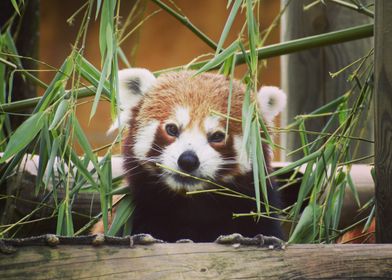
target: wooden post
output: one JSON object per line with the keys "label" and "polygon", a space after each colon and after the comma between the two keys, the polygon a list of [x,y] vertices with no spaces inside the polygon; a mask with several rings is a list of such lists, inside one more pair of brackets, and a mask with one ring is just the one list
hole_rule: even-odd
{"label": "wooden post", "polygon": [[392,142],[392,20],[391,16],[392,10],[392,1],[376,0],[375,46],[375,160],[376,182],[376,239],[378,243],[392,243],[392,210],[391,206],[392,198],[392,150],[391,146]]}
{"label": "wooden post", "polygon": [[[289,123],[293,121],[294,117],[300,114],[307,114],[343,94],[351,87],[347,80],[348,73],[344,73],[332,79],[328,72],[335,72],[368,53],[372,46],[372,39],[369,38],[295,53],[282,57],[282,86],[288,95],[287,109],[284,115],[284,122]],[[282,24],[281,41],[289,40],[323,33],[372,22],[371,18],[326,0],[326,5],[321,3],[304,12],[304,7],[311,1],[295,0],[290,3],[288,9],[283,17]],[[297,133],[289,133],[281,139],[290,152],[300,146],[300,140]],[[320,118],[307,121],[307,129],[311,131],[320,131],[327,120]],[[372,145],[362,145],[356,157],[371,155]],[[367,130],[366,138],[373,139],[372,120],[366,122]],[[301,157],[301,153],[296,153],[293,157],[285,160],[295,160]],[[282,0],[282,7],[289,0]],[[312,139],[311,134],[308,139]]]}

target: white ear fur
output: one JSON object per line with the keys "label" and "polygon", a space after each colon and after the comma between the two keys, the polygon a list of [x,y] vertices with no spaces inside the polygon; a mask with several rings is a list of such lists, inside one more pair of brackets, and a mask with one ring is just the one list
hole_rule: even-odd
{"label": "white ear fur", "polygon": [[271,86],[264,86],[260,88],[260,89],[257,95],[257,99],[261,113],[261,114],[268,123],[271,123],[276,116],[283,110],[286,105],[287,100],[286,99],[286,94],[282,90],[277,87]]}
{"label": "white ear fur", "polygon": [[108,134],[112,133],[115,129],[123,127],[127,125],[132,116],[132,109],[137,106],[146,92],[155,84],[156,80],[155,76],[147,69],[139,68],[130,68],[118,71],[119,89],[119,100],[117,100],[120,109],[120,113],[117,119],[113,123],[107,132]]}

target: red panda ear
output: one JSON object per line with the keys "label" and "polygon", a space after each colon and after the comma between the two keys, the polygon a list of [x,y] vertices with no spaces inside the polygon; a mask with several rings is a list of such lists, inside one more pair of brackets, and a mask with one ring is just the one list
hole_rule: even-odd
{"label": "red panda ear", "polygon": [[120,109],[120,113],[117,119],[113,123],[111,127],[109,128],[108,133],[112,133],[117,128],[126,126],[132,117],[132,109],[138,105],[142,99],[145,93],[149,91],[156,81],[155,77],[149,70],[141,68],[130,68],[118,71],[119,89],[119,100],[117,100]]}
{"label": "red panda ear", "polygon": [[264,86],[260,88],[260,89],[257,95],[257,99],[259,107],[261,114],[268,123],[271,123],[276,116],[283,110],[286,105],[286,94],[282,90],[277,87],[271,86]]}

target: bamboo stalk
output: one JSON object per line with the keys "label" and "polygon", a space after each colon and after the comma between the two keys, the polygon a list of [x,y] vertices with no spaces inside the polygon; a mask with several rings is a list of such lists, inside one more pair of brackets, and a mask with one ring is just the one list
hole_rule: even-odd
{"label": "bamboo stalk", "polygon": [[189,20],[186,16],[181,15],[176,12],[164,3],[159,0],[150,0],[156,4],[175,18],[185,26],[189,28],[193,33],[209,46],[213,49],[216,50],[217,46],[215,42],[206,35],[199,29],[194,25]]}

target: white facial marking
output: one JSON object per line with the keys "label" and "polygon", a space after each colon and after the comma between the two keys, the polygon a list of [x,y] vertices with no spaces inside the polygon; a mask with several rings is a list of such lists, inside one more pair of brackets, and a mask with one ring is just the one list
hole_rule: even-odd
{"label": "white facial marking", "polygon": [[175,109],[175,117],[179,126],[184,127],[185,127],[189,124],[190,120],[190,118],[189,109],[180,106]]}
{"label": "white facial marking", "polygon": [[247,153],[247,151],[243,149],[244,146],[243,141],[243,137],[241,136],[234,136],[234,148],[236,152],[237,156],[237,161],[239,165],[241,173],[245,173],[251,171],[251,161]]}
{"label": "white facial marking", "polygon": [[204,123],[204,127],[206,132],[212,132],[218,130],[220,127],[221,129],[220,122],[220,117],[216,116],[209,116],[205,118]]}
{"label": "white facial marking", "polygon": [[153,120],[141,128],[136,132],[135,143],[133,149],[135,156],[141,159],[146,158],[147,154],[151,149],[155,136],[155,134],[159,125],[159,121],[155,120]]}
{"label": "white facial marking", "polygon": [[[182,172],[177,163],[178,159],[183,152],[190,150],[196,153],[200,163],[200,165],[198,169],[192,172],[192,176],[203,178],[214,179],[215,176],[220,166],[224,163],[220,154],[209,145],[205,133],[202,133],[197,127],[192,129],[183,131],[177,139],[163,150],[160,162],[171,169],[177,170]],[[201,181],[195,184],[188,184],[179,182],[170,176],[174,174],[176,173],[166,169],[165,172],[170,175],[164,178],[168,186],[174,190],[184,189],[188,191],[202,189],[205,183]]]}
{"label": "white facial marking", "polygon": [[200,183],[189,185],[183,184],[177,181],[172,177],[169,176],[165,178],[166,185],[167,184],[172,190],[177,191],[179,191],[184,190],[188,192],[189,191],[202,190],[203,188],[204,183],[200,181]]}

